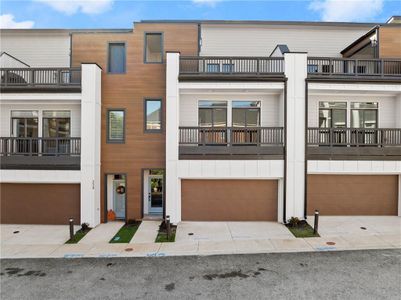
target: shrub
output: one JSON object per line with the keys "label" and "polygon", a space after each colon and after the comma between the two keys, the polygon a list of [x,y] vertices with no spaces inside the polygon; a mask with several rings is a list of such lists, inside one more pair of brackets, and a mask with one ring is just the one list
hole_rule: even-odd
{"label": "shrub", "polygon": [[289,226],[294,227],[296,227],[301,224],[299,223],[301,222],[299,218],[295,217],[291,217],[288,222]]}

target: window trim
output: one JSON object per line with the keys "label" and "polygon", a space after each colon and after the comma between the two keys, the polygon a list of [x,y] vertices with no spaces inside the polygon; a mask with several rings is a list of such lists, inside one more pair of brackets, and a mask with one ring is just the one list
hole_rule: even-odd
{"label": "window trim", "polygon": [[[143,56],[144,64],[163,64],[164,62],[164,32],[158,31],[147,31],[145,32],[144,33],[144,41]],[[152,35],[160,34],[161,36],[161,61],[159,62],[151,62],[147,61],[146,51],[147,45],[147,41],[146,37],[148,34]]]}
{"label": "window trim", "polygon": [[[143,115],[144,129],[144,133],[162,133],[164,128],[163,123],[163,100],[160,96],[160,98],[144,98],[143,104],[144,103]],[[147,102],[149,101],[160,101],[160,110],[161,108],[160,115],[160,129],[147,129],[146,122],[147,124]]]}
{"label": "window trim", "polygon": [[[106,143],[109,144],[125,144],[126,125],[126,109],[124,108],[108,108],[106,114]],[[109,139],[109,133],[110,135],[109,128],[109,113],[112,111],[123,111],[124,115],[123,122],[123,137],[121,140],[117,140]]]}
{"label": "window trim", "polygon": [[[107,74],[110,75],[117,75],[126,74],[127,72],[127,61],[126,57],[127,57],[126,41],[109,41],[107,44]],[[123,44],[124,46],[124,70],[125,71],[116,73],[117,72],[111,72],[110,69],[110,57],[111,59],[110,52],[110,45],[112,45],[113,44]]]}

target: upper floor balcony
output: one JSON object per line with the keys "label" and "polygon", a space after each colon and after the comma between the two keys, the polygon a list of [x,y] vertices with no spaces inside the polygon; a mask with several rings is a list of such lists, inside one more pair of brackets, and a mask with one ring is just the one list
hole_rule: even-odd
{"label": "upper floor balcony", "polygon": [[313,57],[308,57],[307,62],[307,68],[308,78],[329,79],[358,80],[364,79],[379,80],[401,80],[401,59],[359,59],[337,58]]}
{"label": "upper floor balcony", "polygon": [[208,56],[180,56],[180,63],[179,78],[181,81],[186,80],[208,80],[212,79],[221,80],[250,80],[259,79],[257,80],[267,79],[271,80],[284,78],[284,57],[224,57],[220,56],[216,57]]}
{"label": "upper floor balcony", "polygon": [[316,160],[401,160],[401,128],[308,128],[307,137],[307,143],[308,147],[307,152],[308,159]]}
{"label": "upper floor balcony", "polygon": [[45,138],[41,137],[33,138],[0,137],[0,165],[1,169],[29,169],[52,170],[80,170],[81,139],[79,137],[57,138]]}
{"label": "upper floor balcony", "polygon": [[0,75],[1,79],[0,84],[0,88],[1,92],[23,92],[34,91],[75,92],[81,92],[81,68],[0,68]]}

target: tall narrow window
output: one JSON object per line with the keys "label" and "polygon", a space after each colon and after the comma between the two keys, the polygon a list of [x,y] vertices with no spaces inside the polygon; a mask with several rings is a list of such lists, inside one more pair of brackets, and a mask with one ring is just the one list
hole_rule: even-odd
{"label": "tall narrow window", "polygon": [[110,109],[107,113],[107,142],[110,143],[124,143],[125,139],[125,111],[121,109]]}
{"label": "tall narrow window", "polygon": [[126,54],[125,43],[109,43],[108,62],[108,72],[111,73],[117,74],[121,73],[125,73],[126,69]]}
{"label": "tall narrow window", "polygon": [[342,128],[346,127],[346,123],[347,103],[345,102],[319,102],[319,128]]}
{"label": "tall narrow window", "polygon": [[154,132],[160,132],[162,128],[161,122],[162,118],[162,104],[160,99],[146,99],[145,102],[145,131]]}
{"label": "tall narrow window", "polygon": [[145,33],[145,62],[148,63],[162,63],[163,61],[163,38],[162,33]]}

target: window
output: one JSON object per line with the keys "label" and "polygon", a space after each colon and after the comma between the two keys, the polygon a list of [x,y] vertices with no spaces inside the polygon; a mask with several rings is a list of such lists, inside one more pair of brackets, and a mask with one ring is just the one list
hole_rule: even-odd
{"label": "window", "polygon": [[160,99],[146,99],[145,102],[145,131],[156,132],[160,132],[162,128],[161,126],[162,114],[162,103]]}
{"label": "window", "polygon": [[200,100],[199,103],[198,122],[200,127],[227,127],[227,101],[208,101]]}
{"label": "window", "polygon": [[346,127],[347,102],[319,102],[319,128],[342,128]]}
{"label": "window", "polygon": [[207,66],[207,72],[210,73],[215,73],[220,72],[220,64],[210,63],[208,63]]}
{"label": "window", "polygon": [[162,63],[163,61],[163,38],[162,33],[145,33],[145,63]]}
{"label": "window", "polygon": [[234,68],[234,64],[226,63],[225,62],[222,66],[222,72],[226,73],[230,73],[233,72]]}
{"label": "window", "polygon": [[70,111],[43,111],[43,137],[48,138],[46,137],[65,138],[70,137]]}
{"label": "window", "polygon": [[11,111],[11,121],[12,125],[11,132],[13,137],[28,138],[33,138],[38,137],[38,111]]}
{"label": "window", "polygon": [[109,73],[118,74],[125,73],[126,71],[126,54],[125,43],[109,43],[108,62],[108,71]]}
{"label": "window", "polygon": [[260,101],[232,101],[232,123],[233,127],[258,127],[260,124]]}
{"label": "window", "polygon": [[110,143],[124,143],[125,139],[125,111],[121,109],[112,109],[107,111],[107,142]]}
{"label": "window", "polygon": [[317,73],[318,71],[318,65],[314,64],[308,64],[307,67],[307,72],[310,73]]}
{"label": "window", "polygon": [[351,105],[351,128],[377,128],[378,110],[378,102],[352,102]]}

